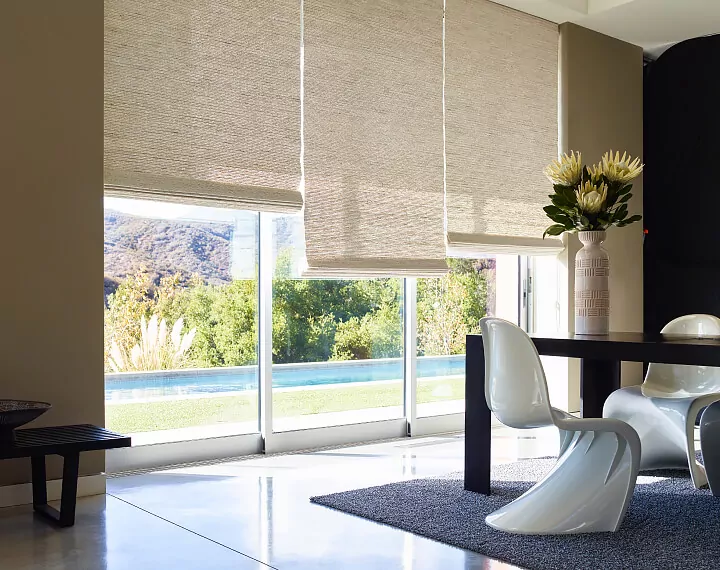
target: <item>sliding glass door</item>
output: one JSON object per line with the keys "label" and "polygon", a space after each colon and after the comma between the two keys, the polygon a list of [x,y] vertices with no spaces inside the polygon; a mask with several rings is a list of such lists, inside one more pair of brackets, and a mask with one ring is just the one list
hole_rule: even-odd
{"label": "sliding glass door", "polygon": [[106,424],[110,429],[134,435],[134,444],[171,442],[258,432],[258,356],[257,345],[258,315],[258,213],[136,200],[105,198],[105,372]]}
{"label": "sliding glass door", "polygon": [[494,312],[495,259],[483,259],[447,259],[451,272],[440,278],[417,279],[417,413],[419,417],[464,412],[465,335],[479,332],[479,319]]}
{"label": "sliding glass door", "polygon": [[273,432],[368,422],[403,417],[403,300],[401,279],[335,280],[301,278],[301,265],[303,257],[303,228],[301,216],[274,216],[272,221],[273,257],[272,301],[272,372]]}
{"label": "sliding glass door", "polygon": [[[349,280],[306,279],[302,272],[304,235],[302,215],[280,215],[107,197],[105,207],[105,375],[107,426],[132,435],[137,452],[143,445],[204,440],[209,444],[174,447],[167,461],[190,461],[215,455],[307,448],[344,442],[462,429],[464,406],[465,335],[479,332],[479,320],[488,314],[522,322],[520,257],[492,256],[473,259],[448,259],[450,273],[440,278],[415,279],[387,278]],[[152,464],[152,457],[145,453],[142,465]]]}

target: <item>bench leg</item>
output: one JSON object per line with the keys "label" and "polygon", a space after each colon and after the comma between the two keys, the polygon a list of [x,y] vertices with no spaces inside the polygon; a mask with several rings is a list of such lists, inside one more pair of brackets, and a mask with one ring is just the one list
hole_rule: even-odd
{"label": "bench leg", "polygon": [[46,463],[45,456],[31,456],[32,480],[33,506],[35,507],[47,505],[46,469]]}
{"label": "bench leg", "polygon": [[63,476],[61,500],[60,520],[59,525],[65,527],[74,525],[75,519],[75,513],[77,498],[77,490],[79,471],[79,453],[74,453],[64,456]]}
{"label": "bench leg", "polygon": [[64,460],[60,512],[47,504],[47,494],[45,460],[45,456],[31,457],[32,469],[33,505],[34,511],[45,519],[60,527],[68,527],[74,525],[77,494],[77,488],[79,469],[79,453],[71,453],[63,456]]}

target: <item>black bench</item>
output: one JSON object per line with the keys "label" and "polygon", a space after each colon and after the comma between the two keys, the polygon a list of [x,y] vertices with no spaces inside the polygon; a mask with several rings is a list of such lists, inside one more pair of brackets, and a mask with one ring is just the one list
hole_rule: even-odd
{"label": "black bench", "polygon": [[[131,438],[93,425],[86,424],[25,429],[16,429],[14,442],[0,445],[0,459],[31,457],[33,502],[34,511],[47,520],[60,527],[68,527],[74,525],[79,469],[79,453],[86,451],[104,450],[131,446]],[[64,458],[60,511],[47,505],[46,466],[45,459],[46,455],[58,455]]]}

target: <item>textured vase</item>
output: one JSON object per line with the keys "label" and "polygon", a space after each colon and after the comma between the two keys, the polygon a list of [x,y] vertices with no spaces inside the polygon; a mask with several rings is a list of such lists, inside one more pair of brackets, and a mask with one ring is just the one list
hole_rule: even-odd
{"label": "textured vase", "polygon": [[606,237],[606,231],[582,231],[577,234],[584,247],[576,254],[575,265],[575,333],[589,335],[604,335],[609,333],[610,300],[609,295],[609,277],[610,265],[608,252],[602,248],[602,244]]}

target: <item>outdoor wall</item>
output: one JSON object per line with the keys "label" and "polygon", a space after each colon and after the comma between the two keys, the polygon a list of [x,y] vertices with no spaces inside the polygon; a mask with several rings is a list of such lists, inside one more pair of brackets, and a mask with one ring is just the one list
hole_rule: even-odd
{"label": "outdoor wall", "polygon": [[[603,153],[610,149],[627,151],[634,156],[643,156],[643,55],[642,48],[566,22],[560,26],[560,124],[559,139],[561,152],[581,151],[585,163],[598,161]],[[610,329],[616,331],[643,331],[643,226],[641,222],[624,228],[610,228],[605,246],[610,255],[611,263],[610,289],[611,303]],[[567,299],[565,304],[568,330],[574,329],[573,300],[574,280],[573,261],[580,244],[575,235],[569,238],[567,251],[561,256],[567,272],[567,281],[563,292]],[[623,363],[623,385],[638,384],[642,379],[642,364]],[[629,204],[629,212],[642,214],[643,186],[641,175],[633,184],[633,198]],[[573,363],[570,370],[570,408],[579,409],[572,404],[579,403],[578,365]]]}
{"label": "outdoor wall", "polygon": [[[94,0],[50,1],[23,0],[0,3],[0,112],[2,116],[0,151],[2,221],[0,229],[2,248],[0,295],[0,397],[50,401],[54,408],[34,424],[104,423],[103,366],[103,3]],[[29,481],[29,459],[0,462],[0,486]],[[105,467],[102,454],[86,455],[81,462],[82,474],[98,473]],[[49,478],[58,478],[60,461],[49,462]]]}

